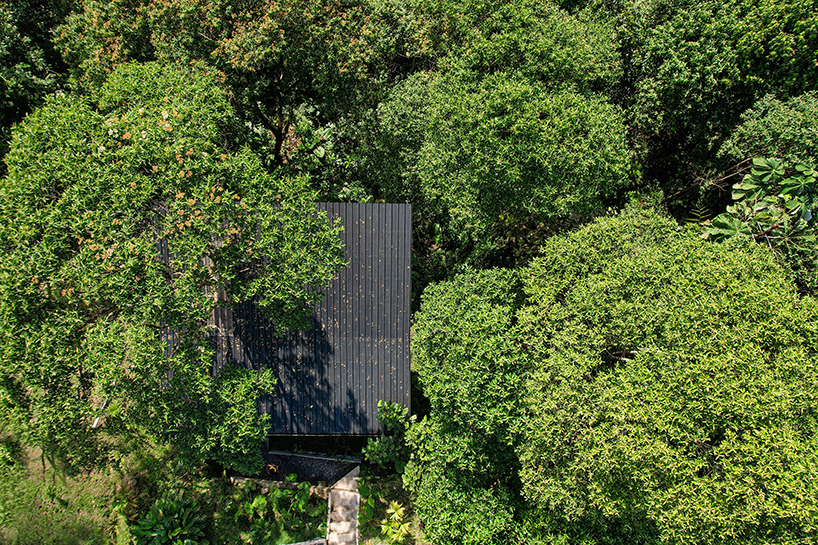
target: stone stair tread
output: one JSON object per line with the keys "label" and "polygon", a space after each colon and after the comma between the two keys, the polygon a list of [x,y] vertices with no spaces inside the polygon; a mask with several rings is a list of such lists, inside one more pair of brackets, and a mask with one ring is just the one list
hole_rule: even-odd
{"label": "stone stair tread", "polygon": [[336,499],[352,498],[356,498],[359,496],[357,492],[342,490],[334,490],[329,491],[331,496]]}
{"label": "stone stair tread", "polygon": [[344,509],[358,509],[360,501],[359,494],[352,492],[331,490],[330,495],[330,504],[332,507],[333,511],[339,508]]}
{"label": "stone stair tread", "polygon": [[345,490],[357,492],[358,484],[358,480],[360,473],[360,466],[356,466],[353,470],[336,482],[331,488],[334,490]]}
{"label": "stone stair tread", "polygon": [[353,520],[346,521],[334,521],[330,522],[329,527],[329,532],[340,533],[352,532],[356,530],[357,526],[357,521]]}
{"label": "stone stair tread", "polygon": [[360,472],[360,465],[339,480],[329,489],[328,500],[330,509],[327,539],[326,545],[357,545],[358,541],[357,528],[358,511],[360,504],[360,496],[357,491]]}
{"label": "stone stair tread", "polygon": [[331,522],[344,522],[357,521],[357,511],[351,510],[344,510],[342,511],[334,511],[330,514],[330,518]]}
{"label": "stone stair tread", "polygon": [[355,544],[357,541],[357,537],[356,533],[343,533],[339,534],[335,533],[331,533],[327,540],[327,545],[344,545]]}

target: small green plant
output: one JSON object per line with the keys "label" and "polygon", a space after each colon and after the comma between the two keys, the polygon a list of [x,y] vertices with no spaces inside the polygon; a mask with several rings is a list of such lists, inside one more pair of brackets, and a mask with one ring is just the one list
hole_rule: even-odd
{"label": "small green plant", "polygon": [[[297,485],[294,489],[271,487],[268,494],[263,494],[255,483],[249,482],[234,490],[224,505],[215,516],[215,527],[214,536],[220,536],[223,544],[281,544],[307,540],[325,534],[326,530],[326,502],[310,495],[310,484],[305,482]],[[294,483],[296,476],[291,474],[285,478],[285,484]]]}
{"label": "small green plant", "polygon": [[818,175],[810,165],[794,164],[794,171],[788,176],[787,166],[783,161],[772,158],[754,158],[752,170],[738,183],[734,184],[732,196],[734,204],[726,208],[726,212],[714,218],[705,231],[707,236],[719,239],[735,236],[743,236],[773,247],[785,244],[792,244],[810,249],[816,240],[812,219],[818,193],[815,182]]}
{"label": "small green plant", "polygon": [[131,534],[135,537],[136,545],[208,545],[209,541],[205,539],[206,521],[201,515],[196,501],[184,498],[180,494],[169,492],[164,494],[153,506],[146,517],[139,520],[131,529]]}
{"label": "small green plant", "polygon": [[360,496],[360,500],[358,518],[359,524],[364,525],[373,518],[375,506],[375,498],[372,492],[372,488],[367,479],[362,478],[358,484],[358,492]]}
{"label": "small green plant", "polygon": [[718,240],[736,237],[748,239],[764,245],[777,252],[794,272],[794,279],[802,293],[818,293],[818,233],[814,219],[815,208],[818,203],[818,170],[808,164],[788,164],[784,161],[772,158],[754,158],[752,170],[740,182],[733,185],[733,205],[726,207],[726,211],[705,224],[703,237]]}
{"label": "small green plant", "polygon": [[387,510],[387,517],[381,521],[381,531],[383,536],[388,540],[390,544],[401,544],[405,542],[410,533],[410,522],[404,521],[405,509],[399,502],[391,501]]}
{"label": "small green plant", "polygon": [[403,473],[405,467],[409,457],[409,450],[406,444],[405,435],[411,423],[415,420],[414,416],[409,417],[407,408],[399,404],[387,401],[381,400],[378,403],[378,412],[377,417],[385,432],[380,437],[369,440],[367,445],[363,450],[364,457],[369,462],[375,464],[382,469],[386,469],[389,464],[393,463],[396,473]]}
{"label": "small green plant", "polygon": [[[412,500],[408,491],[404,488],[402,476],[394,473],[383,476],[377,476],[372,473],[373,467],[364,467],[358,485],[358,491],[361,497],[359,506],[358,525],[361,542],[370,545],[378,544],[393,545],[397,543],[408,544],[415,543],[416,533],[418,529],[414,527],[414,514]],[[401,537],[401,526],[409,533]],[[391,527],[388,531],[383,529],[384,523]],[[390,535],[398,540],[393,540]]]}

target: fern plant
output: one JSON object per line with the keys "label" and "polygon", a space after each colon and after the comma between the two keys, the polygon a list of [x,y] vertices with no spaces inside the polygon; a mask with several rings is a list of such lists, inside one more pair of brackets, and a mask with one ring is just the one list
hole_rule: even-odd
{"label": "fern plant", "polygon": [[405,509],[399,502],[391,501],[387,510],[387,517],[381,521],[381,531],[383,536],[388,540],[391,545],[396,545],[404,543],[410,534],[410,522],[404,521]]}

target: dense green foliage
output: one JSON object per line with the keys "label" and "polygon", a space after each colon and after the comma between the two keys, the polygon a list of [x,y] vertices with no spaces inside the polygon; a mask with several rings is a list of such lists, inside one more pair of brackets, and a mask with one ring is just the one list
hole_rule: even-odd
{"label": "dense green foliage", "polygon": [[522,374],[518,366],[513,340],[508,333],[513,324],[515,293],[520,287],[515,273],[507,271],[470,272],[457,276],[449,282],[428,286],[413,332],[413,365],[419,375],[431,405],[431,415],[413,426],[407,438],[414,452],[404,478],[409,489],[416,495],[415,508],[425,526],[425,533],[433,543],[507,543],[514,535],[518,522],[514,516],[515,490],[519,490],[516,462],[510,428],[519,415],[515,392],[522,386]]}
{"label": "dense green foliage", "polygon": [[403,474],[410,453],[406,440],[406,433],[412,422],[416,421],[414,415],[410,417],[408,408],[396,403],[379,400],[377,418],[383,429],[382,435],[376,438],[370,438],[362,452],[364,458],[368,463],[376,465],[382,470],[388,469]]}
{"label": "dense green foliage", "polygon": [[750,109],[744,112],[741,124],[734,130],[729,139],[721,148],[721,154],[739,161],[752,157],[763,156],[784,159],[790,163],[806,163],[818,166],[818,93],[808,92],[785,101],[778,100],[772,95],[765,96]]}
{"label": "dense green foliage", "polygon": [[624,143],[624,129],[616,108],[599,100],[568,92],[550,93],[543,87],[503,75],[487,76],[476,87],[466,86],[459,80],[443,82],[429,98],[431,103],[426,137],[419,153],[417,166],[423,200],[432,203],[448,221],[447,229],[456,234],[457,245],[462,250],[473,248],[469,261],[483,262],[502,242],[503,229],[497,225],[524,223],[534,225],[566,217],[573,213],[586,215],[602,208],[602,202],[624,186],[627,179],[629,163]]}
{"label": "dense green foliage", "polygon": [[199,507],[196,501],[177,494],[165,493],[151,508],[147,515],[131,526],[130,531],[135,539],[136,545],[174,545],[181,543],[185,545],[208,545],[209,541],[204,538],[205,534],[206,522],[199,511]]}
{"label": "dense green foliage", "polygon": [[[237,123],[222,93],[205,71],[148,65],[130,65],[114,72],[102,89],[95,109],[76,97],[53,97],[19,127],[7,160],[9,173],[0,186],[0,229],[4,258],[0,267],[0,327],[2,403],[4,411],[31,444],[39,445],[48,454],[74,465],[88,464],[103,453],[106,433],[141,424],[158,436],[172,441],[193,460],[212,455],[227,465],[248,469],[258,460],[258,442],[264,435],[264,419],[255,412],[256,392],[271,389],[272,372],[227,368],[211,377],[211,350],[204,340],[213,308],[252,298],[283,328],[300,324],[304,310],[342,262],[340,242],[332,228],[314,212],[311,193],[302,179],[278,179],[265,172],[253,152],[236,145],[229,132]],[[178,338],[167,353],[159,332],[175,330]],[[100,415],[107,421],[100,429],[91,425]],[[162,247],[170,253],[164,261],[159,255]]]}
{"label": "dense green foliage", "polygon": [[804,251],[813,250],[816,239],[814,232],[813,211],[816,204],[816,171],[810,166],[799,163],[794,166],[787,177],[788,164],[773,158],[754,158],[751,170],[742,181],[733,185],[733,198],[736,203],[727,208],[727,212],[715,218],[706,230],[709,235],[719,239],[734,236],[740,236],[764,243],[771,247],[792,244]]}
{"label": "dense green foliage", "polygon": [[416,71],[430,70],[468,72],[477,78],[499,72],[512,72],[524,79],[539,82],[554,88],[576,84],[583,90],[600,90],[615,84],[620,71],[610,23],[575,17],[561,10],[554,3],[523,0],[511,2],[496,0],[468,0],[455,2],[448,0],[423,1],[419,0],[373,2],[377,12],[379,6],[389,7],[391,13],[380,15],[391,28],[396,53]]}
{"label": "dense green foliage", "polygon": [[227,491],[221,490],[222,495],[212,514],[212,536],[225,545],[283,545],[298,542],[302,542],[326,535],[327,513],[327,500],[310,494],[310,484],[305,482],[295,484],[295,474],[286,477],[285,482],[295,488],[272,487],[266,492],[262,491],[255,482],[248,481]]}
{"label": "dense green foliage", "polygon": [[542,511],[539,525],[546,534],[566,534],[570,540],[600,543],[762,543],[800,540],[812,535],[818,515],[814,459],[818,370],[815,366],[818,343],[815,301],[798,297],[783,270],[764,248],[703,242],[665,221],[633,215],[601,222],[568,237],[555,239],[527,273],[526,292],[531,305],[521,317],[523,336],[530,344],[523,353],[534,369],[526,388],[527,418],[520,423],[526,437],[520,450],[525,496]]}
{"label": "dense green foliage", "polygon": [[[215,308],[253,299],[281,329],[294,326],[343,258],[335,228],[315,213],[313,200],[413,203],[413,365],[429,407],[429,416],[414,424],[399,406],[384,407],[387,434],[366,447],[369,462],[404,473],[409,497],[374,507],[374,493],[363,504],[395,540],[417,515],[430,543],[767,543],[813,539],[818,499],[814,468],[816,324],[815,170],[818,157],[818,2],[811,0],[269,0],[239,3],[222,0],[0,0],[0,397],[0,464],[14,458],[7,444],[43,449],[43,461],[60,471],[119,466],[136,436],[168,446],[191,468],[208,458],[245,472],[254,470],[266,418],[257,413],[256,396],[273,386],[272,370],[214,369],[208,338]],[[272,512],[300,521],[288,504],[304,490],[275,499],[244,491],[208,514],[238,540],[283,539],[261,520]],[[87,506],[54,493],[28,525],[42,542],[41,521],[52,515],[71,540],[87,525],[93,543],[108,523],[65,513]],[[120,510],[134,523],[162,496],[153,486]],[[626,202],[650,204],[700,225],[688,232],[658,212],[631,210],[616,217]],[[26,529],[19,501],[9,503],[12,515],[0,508],[2,539],[19,539],[6,531],[7,519]]]}
{"label": "dense green foliage", "polygon": [[739,122],[741,114],[768,93],[775,93],[779,99],[790,99],[815,88],[818,64],[813,53],[818,45],[818,11],[815,3],[786,0],[741,0],[694,2],[687,0],[653,0],[617,2],[569,2],[603,19],[616,18],[623,75],[617,98],[627,109],[632,144],[644,166],[646,181],[661,184],[673,209],[684,209],[697,199],[698,182],[723,168],[716,156],[720,147]]}
{"label": "dense green foliage", "polygon": [[527,262],[543,239],[565,222],[594,215],[615,199],[639,177],[626,146],[622,109],[608,102],[606,96],[615,87],[620,74],[612,25],[569,15],[548,2],[474,2],[406,3],[412,10],[401,15],[403,47],[411,49],[418,70],[391,87],[367,126],[360,158],[362,181],[376,198],[413,202],[415,214],[414,263],[415,308],[419,305],[419,293],[428,282],[443,279],[464,267],[513,266]]}
{"label": "dense green foliage", "polygon": [[428,288],[414,331],[414,361],[432,405],[431,415],[413,427],[408,437],[415,450],[404,480],[416,494],[416,508],[433,543],[504,543],[512,536],[536,541],[568,543],[725,543],[799,540],[810,535],[818,517],[818,481],[813,477],[817,403],[818,307],[812,299],[800,299],[773,253],[746,243],[712,244],[652,213],[634,210],[548,241],[541,256],[522,272],[525,296],[520,296],[515,273],[500,271],[464,274]]}
{"label": "dense green foliage", "polygon": [[68,11],[68,4],[60,0],[44,1],[17,0],[10,2],[3,0],[0,4],[0,159],[7,153],[11,127],[42,102],[46,94],[56,89],[63,68],[61,59],[55,52],[49,34],[50,30],[64,18]]}
{"label": "dense green foliage", "polygon": [[733,185],[733,205],[727,207],[726,211],[705,224],[705,236],[720,240],[731,237],[738,237],[763,244],[779,252],[794,271],[796,281],[804,292],[813,294],[818,293],[818,280],[816,276],[818,259],[818,235],[813,214],[818,200],[818,189],[815,184],[818,174],[812,166],[800,163],[789,165],[775,158],[753,158],[751,171],[741,181]]}
{"label": "dense green foliage", "polygon": [[357,98],[366,99],[371,91],[368,69],[381,51],[380,34],[362,2],[272,0],[239,6],[229,1],[207,2],[196,0],[173,2],[161,0],[99,2],[85,1],[60,29],[58,42],[71,67],[74,80],[92,91],[103,82],[114,67],[127,62],[156,60],[186,64],[193,60],[206,63],[217,70],[224,84],[230,91],[231,102],[241,117],[253,124],[260,136],[264,159],[276,165],[286,158],[285,146],[295,144],[291,131],[296,127],[298,109],[305,103],[318,106],[312,118],[319,124],[355,109]]}

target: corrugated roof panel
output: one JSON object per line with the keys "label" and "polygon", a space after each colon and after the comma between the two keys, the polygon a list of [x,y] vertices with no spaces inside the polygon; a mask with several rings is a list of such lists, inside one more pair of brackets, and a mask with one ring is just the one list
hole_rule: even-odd
{"label": "corrugated roof panel", "polygon": [[309,328],[275,338],[271,326],[252,303],[239,305],[231,313],[219,308],[213,316],[218,330],[216,368],[228,360],[251,367],[272,366],[278,381],[275,391],[264,397],[259,405],[271,415],[271,434],[374,434],[380,431],[376,417],[378,400],[389,400],[408,406],[410,401],[409,321],[411,243],[411,204],[365,204],[321,203],[318,210],[326,211],[330,219],[341,218],[344,228],[341,235],[349,265],[337,275],[325,290],[323,299],[314,306]]}

